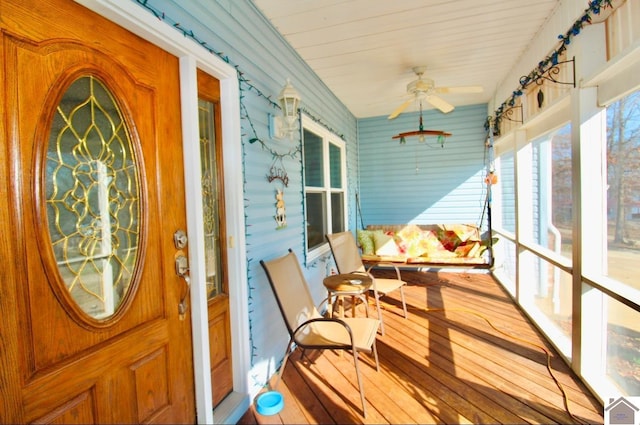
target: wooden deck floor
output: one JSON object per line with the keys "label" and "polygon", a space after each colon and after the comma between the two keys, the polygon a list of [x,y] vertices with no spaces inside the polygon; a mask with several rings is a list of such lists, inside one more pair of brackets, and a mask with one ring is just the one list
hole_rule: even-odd
{"label": "wooden deck floor", "polygon": [[[386,333],[377,339],[380,367],[377,373],[372,357],[361,355],[361,368],[367,405],[367,417],[363,419],[352,355],[329,351],[305,353],[312,361],[300,356],[300,349],[291,356],[278,389],[284,395],[285,407],[278,415],[260,416],[252,405],[239,423],[243,424],[388,423],[400,424],[457,423],[562,423],[603,423],[602,407],[515,305],[507,294],[489,274],[403,271],[403,279],[409,283],[405,291],[409,316],[406,320],[401,315],[399,293],[388,297],[382,307]],[[554,376],[547,369],[548,362]]]}

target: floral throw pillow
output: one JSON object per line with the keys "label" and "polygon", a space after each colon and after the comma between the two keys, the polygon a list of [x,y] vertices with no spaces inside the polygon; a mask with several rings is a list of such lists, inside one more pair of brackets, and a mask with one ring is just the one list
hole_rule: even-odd
{"label": "floral throw pillow", "polygon": [[454,251],[460,244],[462,242],[458,236],[454,231],[448,230],[440,230],[438,233],[438,237],[443,246],[449,251]]}

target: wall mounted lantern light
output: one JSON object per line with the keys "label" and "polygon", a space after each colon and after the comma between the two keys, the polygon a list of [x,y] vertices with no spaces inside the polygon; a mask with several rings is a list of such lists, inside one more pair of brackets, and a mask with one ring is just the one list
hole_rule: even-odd
{"label": "wall mounted lantern light", "polygon": [[285,85],[279,95],[278,99],[282,112],[282,116],[276,116],[269,114],[269,133],[271,138],[281,139],[286,138],[293,139],[295,132],[298,131],[298,111],[300,100],[300,96],[297,90],[291,84],[288,78]]}

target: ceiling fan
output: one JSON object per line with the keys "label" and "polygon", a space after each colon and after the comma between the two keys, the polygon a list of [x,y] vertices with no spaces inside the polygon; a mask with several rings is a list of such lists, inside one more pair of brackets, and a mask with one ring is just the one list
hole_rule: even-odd
{"label": "ceiling fan", "polygon": [[415,100],[424,100],[444,113],[451,112],[455,107],[442,99],[434,94],[463,93],[479,93],[483,91],[482,86],[436,87],[433,80],[428,78],[422,78],[426,70],[426,66],[417,66],[412,68],[418,78],[407,85],[407,94],[412,96],[402,104],[387,117],[391,120],[395,118],[399,115]]}

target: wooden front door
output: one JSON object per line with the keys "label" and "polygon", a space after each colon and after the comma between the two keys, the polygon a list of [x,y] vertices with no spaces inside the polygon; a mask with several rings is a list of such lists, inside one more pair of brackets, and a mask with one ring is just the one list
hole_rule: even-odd
{"label": "wooden front door", "polygon": [[220,99],[220,88],[219,81],[199,70],[197,75],[198,83],[200,151],[201,161],[203,215],[204,231],[204,244],[205,248],[208,313],[209,345],[213,406],[217,406],[233,389],[228,279],[225,271],[227,270],[226,235],[222,157],[222,149]]}
{"label": "wooden front door", "polygon": [[0,9],[1,38],[2,130],[1,183],[7,205],[0,214],[1,248],[6,261],[0,276],[0,309],[3,313],[0,347],[0,423],[174,423],[195,421],[192,345],[189,313],[181,314],[179,304],[187,295],[186,283],[176,273],[176,260],[187,248],[178,249],[173,233],[186,227],[180,115],[178,60],[174,57],[69,0],[3,0]]}

